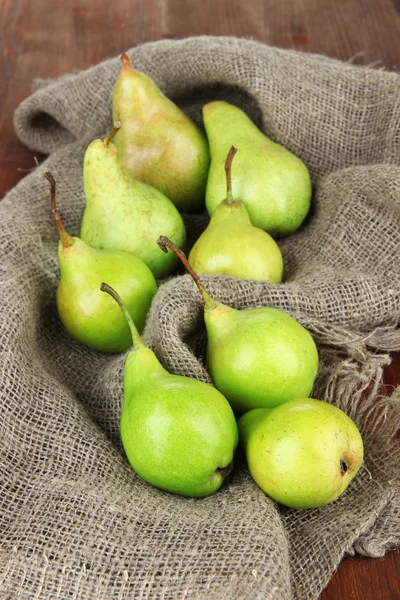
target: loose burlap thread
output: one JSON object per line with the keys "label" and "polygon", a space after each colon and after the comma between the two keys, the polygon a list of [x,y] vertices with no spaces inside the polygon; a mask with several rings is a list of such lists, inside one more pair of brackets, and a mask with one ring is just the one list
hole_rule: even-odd
{"label": "loose burlap thread", "polygon": [[[397,74],[348,65],[322,57],[277,49],[245,39],[201,37],[147,44],[128,52],[134,66],[152,76],[164,92],[200,123],[202,103],[219,97],[242,106],[265,133],[300,156],[310,169],[314,185],[313,208],[300,231],[279,242],[285,261],[285,283],[281,285],[204,276],[204,286],[217,298],[238,309],[272,305],[288,311],[311,331],[320,349],[321,367],[312,395],[337,405],[353,418],[363,434],[366,454],[363,468],[342,498],[321,509],[299,511],[280,508],[255,486],[239,453],[234,473],[216,495],[199,500],[181,498],[160,491],[143,482],[129,466],[122,452],[119,434],[124,356],[105,355],[82,347],[63,330],[56,313],[55,296],[59,276],[57,258],[58,237],[49,206],[49,189],[42,172],[50,168],[58,184],[58,203],[68,232],[78,234],[84,206],[81,163],[87,143],[106,132],[111,123],[111,92],[121,64],[117,58],[56,81],[36,81],[35,92],[16,110],[15,127],[20,139],[32,149],[50,154],[44,165],[25,178],[0,204],[1,439],[0,464],[0,589],[1,598],[160,599],[316,599],[344,555],[358,553],[377,557],[400,542],[399,446],[395,436],[400,423],[400,389],[382,391],[382,374],[392,351],[400,349],[400,86]],[[169,371],[210,381],[204,366],[205,338],[201,299],[190,278],[179,275],[161,284],[152,305],[144,337]],[[191,242],[206,225],[205,215],[185,217]]]}

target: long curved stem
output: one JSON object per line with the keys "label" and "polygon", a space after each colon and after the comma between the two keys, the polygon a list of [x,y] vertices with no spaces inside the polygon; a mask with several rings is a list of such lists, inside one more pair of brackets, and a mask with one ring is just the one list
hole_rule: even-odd
{"label": "long curved stem", "polygon": [[237,151],[237,149],[233,146],[231,146],[224,166],[226,175],[227,191],[227,202],[230,204],[234,202],[234,199],[232,194],[231,173],[231,167],[232,161]]}
{"label": "long curved stem", "polygon": [[165,236],[160,236],[157,242],[158,246],[167,254],[169,248],[179,259],[180,259],[187,273],[191,276],[200,292],[206,304],[211,305],[215,302],[209,295],[204,288],[197,273],[191,267],[184,252],[179,248],[170,240]]}
{"label": "long curved stem", "polygon": [[117,303],[121,309],[126,319],[130,329],[132,337],[133,345],[134,349],[144,348],[146,347],[142,340],[134,323],[126,307],[118,293],[110,286],[103,282],[100,286],[100,290],[109,294]]}
{"label": "long curved stem", "polygon": [[55,180],[53,176],[50,172],[45,172],[44,177],[50,182],[51,207],[59,234],[60,238],[63,248],[71,247],[74,242],[73,238],[66,231],[63,226],[61,219],[59,210],[56,205],[56,184]]}

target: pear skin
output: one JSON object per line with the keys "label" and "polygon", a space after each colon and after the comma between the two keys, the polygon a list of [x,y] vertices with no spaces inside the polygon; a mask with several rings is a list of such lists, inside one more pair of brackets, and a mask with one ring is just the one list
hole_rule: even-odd
{"label": "pear skin", "polygon": [[233,413],[226,399],[216,390],[200,381],[171,374],[159,368],[154,368],[155,356],[149,350],[129,355],[125,369],[126,374],[124,387],[127,391],[124,397],[124,405],[121,417],[121,433],[124,449],[131,465],[142,478],[156,487],[184,496],[203,497],[215,492],[231,469],[234,453],[237,443],[237,428]]}
{"label": "pear skin", "polygon": [[245,453],[251,475],[259,487],[272,498],[283,505],[294,508],[313,508],[325,505],[333,501],[343,493],[357,473],[363,463],[363,443],[362,438],[354,422],[342,411],[329,403],[309,398],[299,398],[272,409],[258,409],[249,411],[238,420],[240,441]]}
{"label": "pear skin", "polygon": [[271,408],[298,397],[306,397],[311,393],[318,370],[319,358],[315,343],[309,332],[290,315],[279,309],[266,307],[238,310],[217,303],[205,305],[204,315],[208,338],[206,359],[208,370],[215,385],[226,397],[235,411],[241,413],[256,408]]}
{"label": "pear skin", "polygon": [[55,205],[55,180],[49,172],[45,174],[51,185],[53,211],[60,236],[58,251],[60,278],[56,296],[57,308],[60,319],[67,331],[82,344],[100,351],[117,353],[127,350],[131,344],[131,336],[129,327],[120,310],[110,298],[101,293],[99,287],[105,277],[119,288],[130,315],[139,330],[143,329],[151,301],[157,290],[156,282],[149,268],[138,258],[130,254],[118,251],[96,250],[78,238],[70,236],[63,227],[58,210]]}
{"label": "pear skin", "polygon": [[210,159],[207,138],[199,127],[168,98],[164,95],[152,79],[147,75],[132,68],[126,54],[122,55],[123,65],[113,91],[113,119],[123,122],[123,127],[115,142],[121,162],[134,178],[155,187],[168,197],[180,211],[195,211],[203,206]]}
{"label": "pear skin", "polygon": [[126,360],[124,372],[124,400],[120,425],[122,443],[131,466],[144,480],[156,487],[177,494],[190,497],[205,497],[217,491],[232,468],[234,454],[238,440],[236,420],[227,400],[213,387],[197,380],[168,373],[159,362],[154,353],[144,345],[118,294],[103,282],[101,289],[112,295],[124,312],[131,327],[133,347]]}
{"label": "pear skin", "polygon": [[239,150],[235,162],[235,171],[232,177],[232,188],[233,196],[240,199],[247,208],[252,224],[268,232],[282,236],[292,233],[301,225],[310,208],[312,188],[310,176],[306,166],[300,159],[282,146],[274,142],[264,135],[241,109],[224,101],[214,101],[203,106],[203,119],[210,145],[211,163],[207,182],[206,197],[206,207],[211,216],[217,205],[224,200],[226,192],[224,169],[225,158],[232,144]]}
{"label": "pear skin", "polygon": [[168,275],[174,268],[176,261],[174,257],[161,256],[156,242],[158,236],[168,231],[178,246],[183,247],[186,237],[185,227],[179,212],[169,199],[156,189],[134,179],[119,162],[116,148],[108,138],[104,140],[95,140],[87,148],[84,159],[84,185],[86,200],[86,206],[82,221],[80,238],[94,248],[124,251],[133,254],[145,262],[156,278]]}
{"label": "pear skin", "polygon": [[120,289],[122,296],[131,315],[139,330],[143,330],[152,299],[157,291],[157,286],[153,275],[144,262],[132,255],[124,252],[93,249],[78,238],[74,238],[74,243],[65,249],[60,241],[58,253],[61,275],[56,297],[58,313],[64,326],[71,335],[81,343],[100,351],[117,353],[126,351],[131,346],[131,336],[128,325],[112,302],[100,292],[99,286],[105,277]]}
{"label": "pear skin", "polygon": [[238,278],[266,281],[273,283],[281,283],[283,274],[283,259],[279,247],[274,239],[266,232],[252,225],[248,212],[244,204],[238,200],[234,200],[231,189],[231,163],[237,151],[233,146],[229,151],[225,166],[227,185],[226,199],[215,208],[207,227],[198,239],[191,250],[188,258],[190,266],[199,274],[205,273],[215,275],[226,275]]}
{"label": "pear skin", "polygon": [[283,276],[283,259],[279,247],[273,238],[262,230],[253,226],[243,203],[221,204],[217,206],[211,217],[209,225],[196,242],[189,253],[189,262],[193,269],[200,274],[225,275],[238,278],[280,283]]}

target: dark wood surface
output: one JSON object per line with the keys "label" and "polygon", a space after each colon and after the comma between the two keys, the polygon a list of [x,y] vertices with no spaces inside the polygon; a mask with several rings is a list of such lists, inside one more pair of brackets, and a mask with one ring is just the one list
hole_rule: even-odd
{"label": "dark wood surface", "polygon": [[[0,0],[0,199],[34,166],[34,154],[21,144],[14,134],[12,121],[15,108],[30,92],[34,77],[54,77],[75,69],[83,69],[140,43],[166,38],[178,38],[202,34],[250,37],[276,46],[323,54],[343,60],[395,71],[400,71],[400,0],[211,0],[115,0],[109,3],[102,0],[84,0],[52,2],[45,0]],[[392,550],[382,559],[370,559],[359,557],[345,559],[322,595],[322,600],[400,600],[400,553]],[[397,355],[387,373],[387,380],[392,384],[400,384],[400,359]]]}

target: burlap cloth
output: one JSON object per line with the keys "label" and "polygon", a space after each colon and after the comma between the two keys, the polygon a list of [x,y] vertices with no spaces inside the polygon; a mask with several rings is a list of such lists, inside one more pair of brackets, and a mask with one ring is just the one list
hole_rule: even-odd
{"label": "burlap cloth", "polygon": [[[55,292],[59,278],[56,250],[59,238],[50,212],[48,182],[43,179],[43,169],[51,169],[58,183],[58,201],[67,231],[77,235],[83,210],[82,159],[87,143],[105,132],[111,124],[111,92],[121,64],[117,58],[54,82],[36,81],[36,91],[17,110],[14,123],[20,139],[31,148],[51,155],[44,165],[28,176],[1,202],[0,318],[1,322],[0,598],[149,599],[316,599],[344,555],[355,552],[377,557],[400,542],[399,485],[399,448],[393,436],[400,422],[400,390],[380,398],[383,366],[389,362],[389,351],[400,349],[400,78],[393,73],[352,66],[322,57],[276,49],[248,40],[202,37],[178,41],[159,41],[129,51],[134,66],[149,73],[165,92],[200,123],[200,106],[209,99],[222,98],[242,106],[266,133],[301,157],[310,169],[315,187],[312,213],[300,231],[280,243],[286,265],[284,286],[204,276],[205,287],[217,298],[239,308],[270,305],[286,309],[310,329],[320,347],[321,369],[313,394],[344,409],[359,425],[365,441],[365,465],[344,496],[324,509],[296,511],[279,508],[251,481],[242,458],[238,457],[235,473],[215,496],[200,500],[184,499],[156,490],[140,480],[129,466],[121,450],[118,427],[122,398],[123,357],[97,353],[74,342],[60,325],[55,308]],[[144,336],[169,370],[209,381],[202,363],[205,340],[200,296],[188,276],[177,276],[159,287]],[[186,219],[191,241],[206,222],[205,216]]]}

